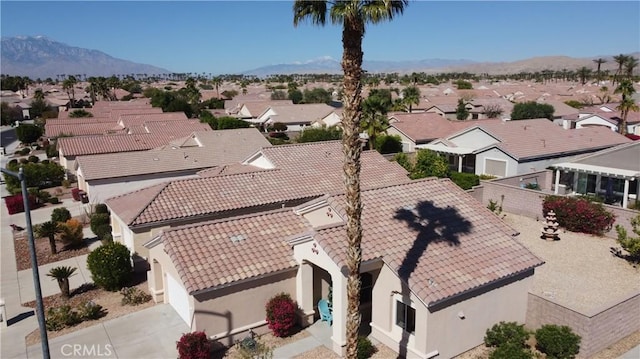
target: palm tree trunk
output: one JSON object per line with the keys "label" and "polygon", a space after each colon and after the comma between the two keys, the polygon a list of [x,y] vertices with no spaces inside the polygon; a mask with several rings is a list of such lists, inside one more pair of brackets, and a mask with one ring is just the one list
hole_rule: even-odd
{"label": "palm tree trunk", "polygon": [[50,243],[51,254],[53,255],[57,254],[57,250],[55,242],[55,237],[53,236],[49,236],[49,245]]}
{"label": "palm tree trunk", "polygon": [[362,237],[361,216],[362,208],[360,194],[360,158],[362,150],[362,145],[359,137],[362,97],[361,93],[362,89],[361,79],[362,75],[362,40],[364,33],[364,21],[355,17],[345,17],[342,36],[343,46],[342,68],[344,73],[343,85],[344,91],[343,136],[342,140],[344,157],[344,178],[346,190],[347,238],[348,243],[347,254],[347,266],[348,270],[347,287],[347,310],[346,337],[347,341],[346,352],[347,358],[353,359],[357,358],[357,339],[361,319],[359,309],[361,284],[359,276],[361,260],[361,243]]}
{"label": "palm tree trunk", "polygon": [[58,284],[61,291],[62,296],[65,298],[69,298],[70,296],[70,290],[69,279],[67,278],[57,278]]}

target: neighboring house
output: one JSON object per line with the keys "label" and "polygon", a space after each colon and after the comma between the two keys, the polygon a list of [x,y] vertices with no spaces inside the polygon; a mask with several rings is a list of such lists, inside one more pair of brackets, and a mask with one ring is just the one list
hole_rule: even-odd
{"label": "neighboring house", "polygon": [[570,106],[561,101],[552,100],[546,99],[541,99],[536,102],[542,104],[547,104],[553,106],[554,110],[553,119],[558,121],[567,120],[574,120],[578,118],[580,110]]}
{"label": "neighboring house", "polygon": [[131,134],[125,134],[124,131],[118,131],[120,134],[61,137],[57,139],[56,144],[59,154],[60,164],[66,171],[68,175],[75,175],[75,158],[79,156],[148,150],[169,144],[169,142],[178,138],[187,136],[196,131],[209,131],[211,127],[196,120],[189,120],[187,121],[179,121],[155,122],[145,123],[142,127],[146,129],[147,133]]}
{"label": "neighboring house", "polygon": [[[370,335],[404,357],[451,358],[481,344],[487,328],[501,321],[524,323],[529,293],[536,267],[544,263],[513,238],[517,233],[451,181],[432,178],[362,191],[362,224],[363,232],[361,278],[361,306],[362,326]],[[329,328],[334,352],[342,355],[346,344],[347,265],[345,195],[335,194],[315,199],[294,208],[286,208],[166,229],[144,245],[149,249],[151,270],[148,274],[150,288],[156,301],[169,303],[193,330],[204,330],[213,340],[227,339],[230,345],[249,329],[266,332],[263,306],[274,295],[285,292],[295,298],[300,308],[300,319],[304,326],[318,318],[316,305],[321,298],[326,300],[331,286],[333,323]]]}
{"label": "neighboring house", "polygon": [[308,126],[317,121],[330,123],[335,122],[336,114],[335,115],[336,108],[325,104],[298,104],[296,105],[284,105],[270,106],[262,113],[257,118],[255,122],[265,128],[277,122],[283,123],[288,126],[288,131],[301,131],[304,127]]}
{"label": "neighboring house", "polygon": [[457,108],[457,104],[436,104],[438,105],[433,105],[426,108],[425,112],[430,113],[435,113],[447,119],[452,120],[457,120],[456,116]]}
{"label": "neighboring house", "polygon": [[601,115],[597,114],[588,114],[586,115],[582,115],[577,119],[573,121],[574,125],[572,127],[578,129],[595,126],[601,126],[606,127],[613,131],[618,131],[617,121],[613,120]]}
{"label": "neighboring house", "polygon": [[[220,175],[207,171],[207,177],[167,182],[105,200],[105,204],[110,208],[114,240],[123,243],[143,257],[147,257],[147,250],[141,245],[154,237],[160,229],[191,223],[295,206],[328,193],[340,191],[344,188],[342,169],[343,156],[339,141],[265,147],[238,163],[255,167],[256,171],[242,170]],[[405,170],[395,162],[391,162],[375,151],[363,151],[362,158],[361,187],[365,189],[410,181]]]}
{"label": "neighboring house", "polygon": [[573,160],[579,156],[632,141],[627,138],[604,127],[591,127],[578,130],[560,128],[547,119],[532,119],[530,120],[504,121],[487,121],[444,138],[416,147],[429,149],[448,156],[451,168],[461,172],[492,175],[500,178],[542,170],[554,164]]}
{"label": "neighboring house", "polygon": [[403,148],[403,152],[414,152],[416,149],[416,145],[426,144],[436,139],[445,137],[462,129],[470,126],[477,125],[477,121],[455,121],[449,120],[435,113],[429,112],[423,112],[421,113],[410,113],[394,114],[389,117],[389,128],[385,131],[389,135],[395,135],[400,136]]}
{"label": "neighboring house", "polygon": [[593,153],[569,162],[557,163],[552,166],[556,169],[554,192],[564,194],[568,193],[597,195],[604,198],[606,203],[619,203],[623,208],[627,208],[630,199],[637,200],[640,193],[640,141],[634,141]]}
{"label": "neighboring house", "polygon": [[100,203],[108,198],[163,182],[184,178],[198,178],[197,172],[203,169],[238,162],[263,147],[271,145],[257,129],[248,129],[237,129],[195,132],[189,136],[172,141],[165,145],[151,150],[83,156],[76,157],[76,171],[78,187],[86,192],[91,203]]}
{"label": "neighboring house", "polygon": [[28,103],[24,102],[21,102],[16,105],[22,112],[22,116],[23,120],[27,120],[31,119],[30,111],[31,107],[32,106]]}
{"label": "neighboring house", "polygon": [[227,110],[227,114],[249,122],[255,123],[255,120],[271,106],[288,105],[293,105],[293,102],[290,100],[256,100],[252,101],[245,101],[237,103],[235,106]]}

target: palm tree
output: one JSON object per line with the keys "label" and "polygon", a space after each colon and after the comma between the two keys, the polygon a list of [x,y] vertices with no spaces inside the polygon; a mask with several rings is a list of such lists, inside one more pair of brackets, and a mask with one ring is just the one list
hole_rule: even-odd
{"label": "palm tree", "polygon": [[602,58],[597,58],[599,59],[594,59],[593,62],[597,64],[597,70],[596,77],[598,82],[601,81],[601,65],[607,62],[608,61]]}
{"label": "palm tree", "polygon": [[362,102],[362,112],[361,129],[365,131],[369,137],[368,141],[370,150],[374,149],[375,142],[378,135],[387,129],[389,125],[386,114],[391,105],[391,101],[390,92],[388,98],[383,95],[379,95],[376,89],[368,98]]}
{"label": "palm tree", "polygon": [[214,86],[215,86],[217,97],[217,99],[220,99],[219,87],[222,83],[222,80],[219,76],[214,78],[211,81]]}
{"label": "palm tree", "polygon": [[581,80],[581,84],[583,85],[587,82],[590,77],[591,73],[591,69],[588,68],[583,66],[583,67],[578,70],[578,76],[579,76]]}
{"label": "palm tree", "polygon": [[69,298],[70,296],[69,278],[76,272],[77,268],[64,266],[58,266],[60,267],[55,267],[51,269],[47,275],[57,280],[59,287],[64,298]]}
{"label": "palm tree", "polygon": [[77,83],[77,79],[73,76],[71,74],[68,78],[63,81],[63,89],[67,92],[69,99],[70,103],[70,107],[73,107],[75,102],[75,90],[74,88]]}
{"label": "palm tree", "polygon": [[614,75],[613,84],[617,83],[616,82],[622,74],[623,72],[623,67],[626,62],[627,62],[628,56],[623,54],[620,54],[616,56],[613,56],[614,61],[618,64],[618,69],[617,69],[615,74]]}
{"label": "palm tree", "polygon": [[629,56],[626,61],[624,66],[626,75],[629,79],[633,79],[633,73],[635,69],[639,65],[639,61],[638,59],[631,56]]}
{"label": "palm tree", "polygon": [[360,301],[360,285],[361,244],[362,236],[361,217],[362,207],[360,195],[360,158],[362,147],[359,137],[362,95],[362,40],[364,36],[366,23],[376,24],[391,19],[397,14],[401,14],[409,0],[348,0],[335,2],[307,0],[296,0],[293,7],[295,27],[306,18],[316,25],[325,25],[328,12],[332,24],[342,24],[343,55],[341,63],[343,71],[343,97],[344,109],[342,122],[343,128],[344,177],[346,190],[347,237],[348,244],[347,253],[348,276],[347,281],[347,317],[346,331],[347,343],[346,350],[347,358],[357,358],[357,342],[360,319],[359,307]]}
{"label": "palm tree", "polygon": [[48,237],[52,256],[53,255],[57,254],[57,251],[55,242],[55,238],[56,234],[61,233],[62,229],[60,228],[59,224],[53,221],[48,221],[43,223],[36,227],[36,235],[39,237]]}
{"label": "palm tree", "polygon": [[418,105],[420,102],[420,92],[417,86],[408,86],[402,90],[403,103],[408,107],[408,112],[411,113],[412,111],[412,106],[414,105]]}
{"label": "palm tree", "polygon": [[616,94],[622,94],[622,100],[620,104],[617,108],[621,113],[621,118],[618,124],[618,132],[624,136],[627,132],[627,123],[628,113],[631,111],[639,111],[639,106],[635,102],[632,96],[636,91],[633,85],[633,82],[629,79],[623,79],[615,91]]}

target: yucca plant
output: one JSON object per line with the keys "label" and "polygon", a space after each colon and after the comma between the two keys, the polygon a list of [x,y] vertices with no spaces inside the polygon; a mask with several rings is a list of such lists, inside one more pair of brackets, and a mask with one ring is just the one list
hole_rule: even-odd
{"label": "yucca plant", "polygon": [[68,266],[59,266],[51,269],[47,275],[57,280],[60,289],[63,297],[66,298],[70,298],[70,291],[69,278],[76,272],[77,268]]}

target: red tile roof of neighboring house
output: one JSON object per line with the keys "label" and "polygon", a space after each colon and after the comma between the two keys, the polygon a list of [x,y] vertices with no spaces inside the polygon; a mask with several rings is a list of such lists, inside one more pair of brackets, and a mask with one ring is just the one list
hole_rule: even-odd
{"label": "red tile roof of neighboring house", "polygon": [[167,230],[162,235],[165,250],[174,264],[187,292],[191,293],[230,284],[245,279],[250,279],[296,267],[297,264],[292,255],[291,246],[283,240],[292,235],[305,231],[309,226],[304,218],[297,215],[289,208],[242,217],[204,223]]}
{"label": "red tile roof of neighboring house", "polygon": [[[363,191],[362,196],[363,209],[362,216],[363,240],[362,245],[362,261],[382,259],[386,265],[408,284],[409,288],[429,306],[436,304],[451,297],[527,271],[544,263],[513,238],[515,231],[450,180],[427,179],[409,183]],[[346,224],[316,229],[317,233],[314,238],[333,260],[340,266],[346,266]],[[327,198],[328,204],[334,208],[342,218],[346,218],[344,194]]]}
{"label": "red tile roof of neighboring house", "polygon": [[[340,141],[278,146],[264,148],[260,151],[276,166],[275,170],[212,177],[171,181],[156,195],[150,195],[142,201],[137,195],[133,201],[129,193],[105,201],[117,215],[121,217],[126,224],[136,226],[172,220],[180,220],[192,217],[210,216],[255,207],[266,206],[314,198],[328,193],[341,191],[344,187],[342,176],[342,155]],[[390,162],[375,151],[366,151],[362,153],[361,188],[369,188],[392,184],[408,182],[407,172],[395,162]],[[136,217],[123,217],[120,212],[131,213],[129,208],[140,208]]]}
{"label": "red tile roof of neighboring house", "polygon": [[428,142],[435,139],[448,136],[462,129],[477,125],[479,121],[455,121],[449,120],[435,113],[412,113],[398,114],[391,116],[391,121],[390,126],[396,129],[418,144]]}
{"label": "red tile roof of neighboring house", "polygon": [[[522,159],[539,157],[607,148],[631,141],[623,136],[604,127],[599,126],[577,129],[564,129],[545,119],[532,119],[528,120],[497,121],[493,122],[486,121],[478,126],[499,139],[499,147],[518,159]],[[452,140],[458,135],[451,135],[448,140]]]}
{"label": "red tile roof of neighboring house", "polygon": [[111,122],[105,123],[104,121],[99,123],[75,124],[53,125],[45,124],[45,136],[51,138],[59,137],[64,135],[81,136],[112,134],[124,133],[124,129],[118,127],[115,123]]}

